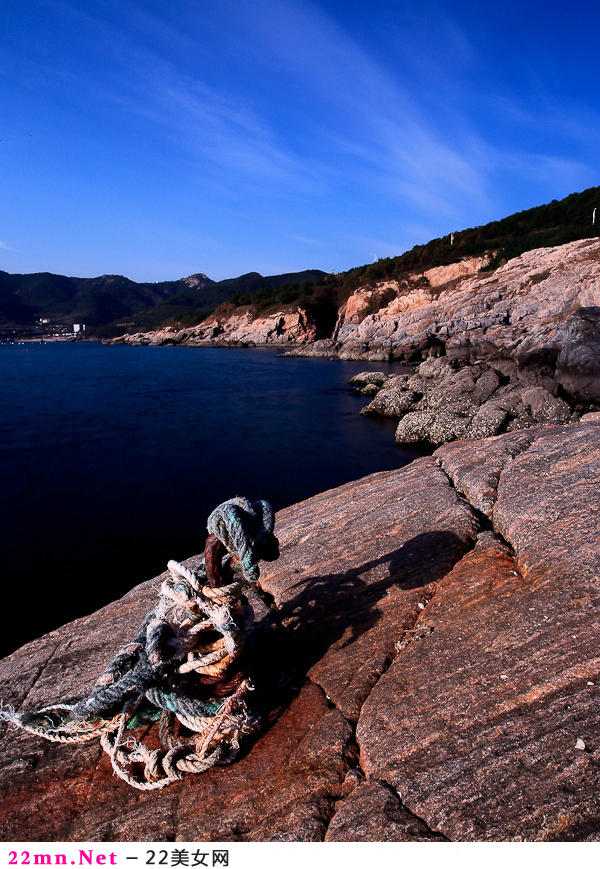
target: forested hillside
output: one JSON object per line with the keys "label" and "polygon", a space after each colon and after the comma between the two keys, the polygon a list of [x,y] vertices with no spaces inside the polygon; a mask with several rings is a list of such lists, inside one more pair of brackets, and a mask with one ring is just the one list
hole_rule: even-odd
{"label": "forested hillside", "polygon": [[[254,305],[258,313],[273,307],[297,302],[330,319],[337,308],[360,286],[367,286],[388,280],[401,280],[411,273],[426,271],[430,268],[455,262],[463,258],[493,252],[494,256],[487,269],[494,269],[510,259],[532,249],[555,246],[583,238],[594,237],[600,235],[600,187],[592,187],[582,192],[572,194],[563,199],[522,211],[486,225],[461,230],[445,236],[415,247],[399,256],[386,258],[326,277],[320,281],[289,286],[257,293],[252,297],[237,295],[230,300],[235,305]],[[594,208],[598,208],[595,223],[592,223]]]}

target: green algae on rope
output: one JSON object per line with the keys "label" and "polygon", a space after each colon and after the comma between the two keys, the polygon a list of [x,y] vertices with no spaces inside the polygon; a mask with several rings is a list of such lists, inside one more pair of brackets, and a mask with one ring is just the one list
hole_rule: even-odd
{"label": "green algae on rope", "polygon": [[[218,506],[209,516],[204,563],[194,571],[175,561],[168,562],[169,575],[160,588],[158,604],[147,614],[134,639],[117,653],[88,695],[71,704],[58,703],[35,710],[14,711],[0,705],[0,719],[54,742],[82,742],[99,737],[117,775],[139,790],[156,790],[184,777],[236,759],[242,738],[260,729],[261,717],[248,700],[254,687],[244,667],[242,654],[253,615],[244,590],[259,578],[259,560],[274,561],[279,555],[272,508],[267,502],[236,497]],[[152,750],[126,732],[158,720],[162,748]]]}

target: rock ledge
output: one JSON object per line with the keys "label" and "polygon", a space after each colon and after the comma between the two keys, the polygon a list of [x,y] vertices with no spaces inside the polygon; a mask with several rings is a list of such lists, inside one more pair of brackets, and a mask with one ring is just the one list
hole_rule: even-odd
{"label": "rock ledge", "polygon": [[[2,734],[0,826],[2,840],[313,841],[536,840],[600,840],[600,798],[597,785],[600,760],[600,549],[598,493],[600,482],[599,422],[538,428],[481,440],[453,442],[399,470],[378,473],[284,509],[277,517],[282,557],[264,571],[256,597],[257,647],[272,723],[234,765],[188,778],[160,792],[139,793],[115,778],[97,743],[63,747],[6,728]],[[82,695],[115,649],[129,637],[155,598],[159,577],[133,589],[125,597],[22,648],[0,663],[0,696],[20,709]]]}

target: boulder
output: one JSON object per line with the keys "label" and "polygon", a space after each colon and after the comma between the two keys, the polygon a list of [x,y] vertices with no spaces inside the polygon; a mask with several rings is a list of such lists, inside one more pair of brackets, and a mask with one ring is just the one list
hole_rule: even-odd
{"label": "boulder", "polygon": [[469,438],[478,439],[490,437],[497,434],[503,430],[509,418],[509,414],[500,401],[487,401],[479,408],[473,416],[464,435]]}
{"label": "boulder", "polygon": [[417,410],[406,414],[400,421],[396,430],[395,438],[398,443],[408,444],[421,443],[427,443],[437,446],[449,441],[464,437],[469,426],[469,417],[448,411]]}
{"label": "boulder", "polygon": [[388,378],[389,375],[381,371],[365,371],[357,374],[352,377],[349,382],[354,387],[362,388],[367,385],[371,385],[372,384],[381,387]]}
{"label": "boulder", "polygon": [[600,404],[600,307],[594,306],[579,309],[568,319],[558,336],[562,346],[557,360],[556,377],[557,382],[568,393],[581,401]]}
{"label": "boulder", "polygon": [[375,396],[368,405],[361,409],[361,415],[375,415],[397,417],[401,417],[416,406],[421,397],[419,393],[400,387],[390,386],[377,391]]}
{"label": "boulder", "polygon": [[522,391],[521,400],[523,404],[533,419],[538,424],[560,424],[568,421],[571,415],[570,409],[566,402],[559,398],[554,397],[546,390],[541,387],[531,387]]}
{"label": "boulder", "polygon": [[559,424],[577,420],[577,415],[567,402],[539,384],[540,378],[530,376],[530,372],[521,372],[515,367],[481,362],[465,364],[444,357],[430,358],[420,364],[412,376],[390,376],[380,385],[374,381],[360,392],[373,398],[360,412],[365,415],[377,415],[397,417],[401,420],[396,431],[396,441],[402,443],[426,442],[435,446],[463,437],[477,439],[545,424]]}
{"label": "boulder", "polygon": [[474,399],[477,404],[484,404],[500,386],[500,380],[496,371],[491,368],[485,368],[478,378],[474,388]]}
{"label": "boulder", "polygon": [[376,383],[367,383],[363,386],[355,389],[355,393],[366,396],[373,396],[377,395],[381,387]]}

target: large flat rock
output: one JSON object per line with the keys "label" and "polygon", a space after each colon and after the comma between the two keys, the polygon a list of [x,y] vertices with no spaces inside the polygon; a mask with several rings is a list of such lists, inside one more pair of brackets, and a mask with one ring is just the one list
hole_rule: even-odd
{"label": "large flat rock", "polygon": [[357,732],[362,765],[368,777],[384,781],[396,790],[405,805],[432,828],[452,839],[596,839],[600,837],[600,800],[596,783],[600,750],[600,654],[598,648],[600,621],[600,549],[597,488],[600,477],[600,425],[528,431],[529,444],[511,435],[472,445],[457,443],[439,450],[436,456],[475,505],[495,489],[492,526],[441,582],[417,625],[416,640],[407,644],[370,694],[361,711]]}
{"label": "large flat rock", "polygon": [[[484,441],[456,442],[402,469],[372,475],[283,510],[276,516],[282,558],[265,567],[255,599],[257,676],[270,724],[233,765],[190,777],[161,791],[140,793],[113,776],[109,761],[96,742],[73,747],[49,743],[19,731],[3,729],[0,780],[0,835],[3,840],[284,840],[600,839],[600,809],[598,791],[600,658],[597,648],[600,575],[597,492],[600,481],[599,423],[517,432]],[[159,578],[140,585],[121,599],[22,648],[0,663],[0,696],[17,709],[70,700],[86,692],[118,646],[131,637],[156,596]]]}

